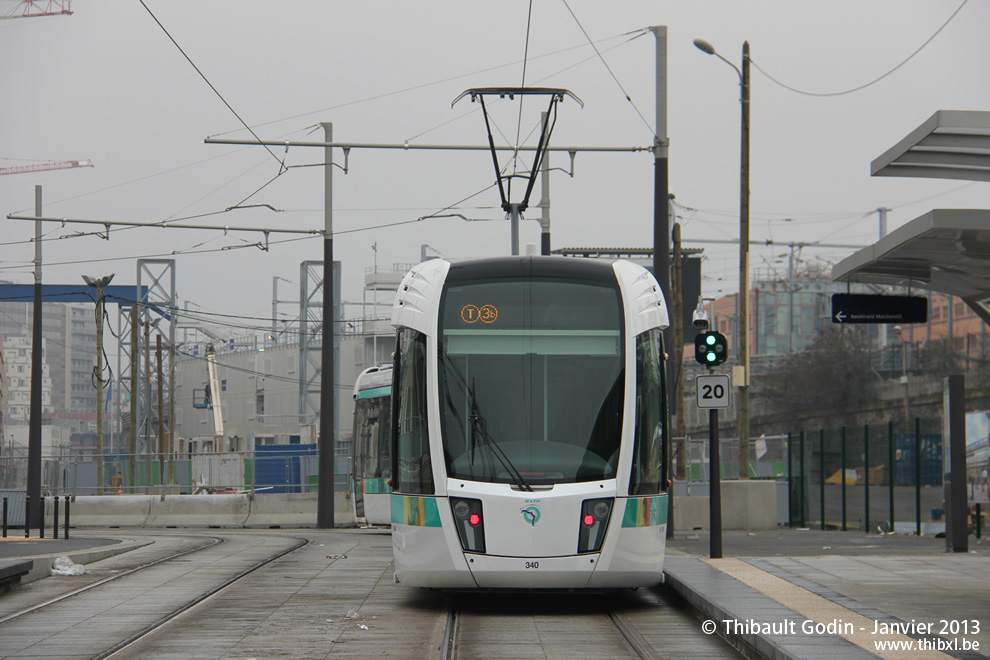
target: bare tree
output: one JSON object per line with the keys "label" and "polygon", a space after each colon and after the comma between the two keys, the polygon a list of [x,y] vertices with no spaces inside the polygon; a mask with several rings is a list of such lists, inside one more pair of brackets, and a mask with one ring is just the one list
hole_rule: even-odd
{"label": "bare tree", "polygon": [[771,408],[811,419],[820,419],[834,425],[854,416],[864,402],[870,398],[876,377],[871,368],[867,333],[851,327],[843,327],[822,334],[813,344],[803,351],[791,355],[768,379],[767,393]]}

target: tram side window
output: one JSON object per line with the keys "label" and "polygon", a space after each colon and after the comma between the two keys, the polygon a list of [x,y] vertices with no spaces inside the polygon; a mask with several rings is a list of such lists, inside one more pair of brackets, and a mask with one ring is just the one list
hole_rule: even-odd
{"label": "tram side window", "polygon": [[666,429],[665,420],[666,397],[664,389],[662,357],[662,337],[659,329],[654,329],[636,336],[636,362],[637,378],[635,424],[632,470],[629,493],[633,495],[658,494],[662,489],[664,450]]}
{"label": "tram side window", "polygon": [[395,490],[408,493],[433,494],[434,488],[427,421],[427,378],[426,337],[421,333],[408,329],[401,329],[398,336],[395,374],[393,388],[397,401],[394,428],[397,449],[394,453],[396,464],[394,473],[396,479]]}

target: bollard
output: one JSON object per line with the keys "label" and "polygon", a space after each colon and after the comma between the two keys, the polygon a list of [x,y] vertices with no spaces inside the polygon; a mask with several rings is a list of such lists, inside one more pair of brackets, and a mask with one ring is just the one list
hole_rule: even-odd
{"label": "bollard", "polygon": [[863,532],[870,533],[870,497],[869,488],[870,484],[869,473],[869,426],[868,424],[864,426],[864,496],[865,504]]}
{"label": "bollard", "polygon": [[53,513],[53,539],[58,540],[58,533],[59,525],[58,521],[59,509],[59,500],[57,496],[53,496],[53,501],[54,506]]}
{"label": "bollard", "polygon": [[8,498],[3,496],[2,517],[2,537],[7,539],[8,525]]}
{"label": "bollard", "polygon": [[40,534],[40,538],[43,539],[45,538],[45,497],[41,495],[40,500],[40,523],[39,528]]}
{"label": "bollard", "polygon": [[69,537],[70,515],[70,496],[66,495],[64,499],[65,501],[65,511],[64,530],[64,534],[63,538],[67,540]]}
{"label": "bollard", "polygon": [[846,488],[846,428],[842,425],[840,440],[841,440],[840,455],[841,470],[840,475],[841,493],[841,530],[846,532],[847,528],[846,515],[847,511]]}
{"label": "bollard", "polygon": [[825,490],[825,483],[826,479],[825,472],[824,449],[824,430],[822,427],[819,432],[819,463],[820,485],[820,506],[821,530],[826,530],[826,525]]}
{"label": "bollard", "polygon": [[30,528],[30,496],[26,494],[25,501],[25,519],[24,524],[25,534],[25,538],[29,538]]}

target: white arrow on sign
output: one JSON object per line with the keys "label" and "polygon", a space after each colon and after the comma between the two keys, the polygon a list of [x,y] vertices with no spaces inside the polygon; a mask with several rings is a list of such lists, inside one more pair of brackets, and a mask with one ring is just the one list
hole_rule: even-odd
{"label": "white arrow on sign", "polygon": [[841,323],[845,320],[845,316],[841,310],[840,311],[836,313],[835,317],[837,321]]}

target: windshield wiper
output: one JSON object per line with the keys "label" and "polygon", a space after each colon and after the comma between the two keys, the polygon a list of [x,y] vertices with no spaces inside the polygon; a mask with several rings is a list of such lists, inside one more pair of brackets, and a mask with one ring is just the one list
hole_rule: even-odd
{"label": "windshield wiper", "polygon": [[474,380],[469,388],[464,376],[451,359],[443,346],[439,346],[439,354],[447,368],[443,370],[444,375],[445,395],[448,408],[460,423],[461,418],[450,398],[450,388],[447,384],[446,374],[448,370],[454,375],[460,386],[469,398],[471,408],[468,416],[470,435],[467,439],[467,451],[473,475],[474,460],[476,451],[472,440],[477,437],[479,446],[485,449],[482,459],[484,472],[491,474],[492,478],[496,477],[495,470],[491,469],[487,457],[494,456],[508,473],[511,480],[518,489],[528,492],[535,492],[508,457],[497,441],[490,434],[487,429],[487,421],[480,411],[475,393]]}
{"label": "windshield wiper", "polygon": [[471,412],[469,417],[472,427],[472,433],[478,435],[482,444],[490,453],[496,457],[506,470],[516,487],[523,491],[534,492],[533,488],[526,482],[522,475],[513,464],[499,444],[489,433],[487,429],[487,420],[482,416],[478,407],[472,378],[472,386],[468,391],[471,403]]}

